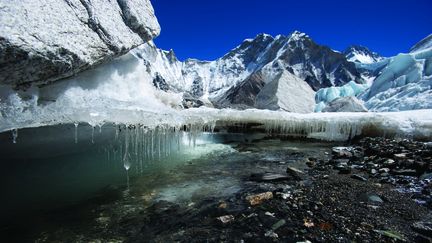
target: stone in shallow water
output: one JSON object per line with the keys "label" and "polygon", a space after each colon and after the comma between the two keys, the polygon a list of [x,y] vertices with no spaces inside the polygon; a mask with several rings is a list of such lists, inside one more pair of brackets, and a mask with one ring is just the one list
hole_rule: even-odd
{"label": "stone in shallow water", "polygon": [[421,222],[417,222],[412,225],[413,230],[421,234],[425,235],[429,237],[432,237],[432,222],[428,221],[419,221]]}
{"label": "stone in shallow water", "polygon": [[416,176],[417,175],[417,171],[413,169],[399,169],[401,170],[396,170],[392,171],[393,174],[398,175],[412,176]]}
{"label": "stone in shallow water", "polygon": [[296,168],[292,167],[288,166],[290,167],[287,167],[286,173],[291,176],[295,179],[297,180],[301,180],[301,178],[304,174],[304,172]]}
{"label": "stone in shallow water", "polygon": [[268,200],[273,198],[273,193],[271,192],[265,192],[263,193],[251,195],[246,197],[246,199],[249,203],[252,206],[261,204],[263,201]]}
{"label": "stone in shallow water", "polygon": [[218,217],[217,218],[218,220],[224,224],[228,223],[234,220],[234,216],[232,215],[226,215]]}
{"label": "stone in shallow water", "polygon": [[272,230],[274,231],[278,229],[286,224],[286,221],[283,219],[280,220],[274,224],[273,223]]}
{"label": "stone in shallow water", "polygon": [[367,178],[361,175],[357,174],[353,174],[352,176],[351,174],[351,178],[363,181],[367,181]]}
{"label": "stone in shallow water", "polygon": [[280,181],[292,179],[289,176],[276,173],[257,173],[251,175],[250,179],[256,181]]}
{"label": "stone in shallow water", "polygon": [[353,156],[352,150],[354,149],[350,147],[333,147],[332,149],[332,153],[334,157],[341,158],[349,158]]}

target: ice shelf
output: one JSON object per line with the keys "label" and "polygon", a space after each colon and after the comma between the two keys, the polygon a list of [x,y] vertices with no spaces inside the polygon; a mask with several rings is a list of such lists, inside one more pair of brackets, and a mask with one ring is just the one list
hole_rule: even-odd
{"label": "ice shelf", "polygon": [[[69,123],[73,124],[82,123],[87,123],[94,127],[110,124],[126,126],[133,129],[138,128],[147,134],[158,133],[172,133],[168,131],[188,131],[189,136],[196,137],[200,132],[227,131],[233,128],[243,132],[250,132],[257,131],[275,135],[296,136],[332,141],[343,141],[351,139],[357,136],[382,136],[406,138],[419,138],[426,139],[432,137],[432,110],[419,110],[398,112],[368,113],[315,113],[303,114],[264,110],[251,109],[242,111],[230,109],[195,108],[181,111],[174,110],[168,113],[152,113],[145,111],[118,111],[115,116],[99,116],[81,111],[79,119]],[[56,120],[44,120],[18,127],[9,127],[0,125],[0,132],[10,131],[15,135],[18,129],[33,127],[46,126],[59,124]],[[68,122],[60,123],[61,124],[68,124]]]}

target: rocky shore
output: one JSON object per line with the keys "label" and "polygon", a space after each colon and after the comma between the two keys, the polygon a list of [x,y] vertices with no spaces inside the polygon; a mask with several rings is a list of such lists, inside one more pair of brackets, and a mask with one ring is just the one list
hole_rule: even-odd
{"label": "rocky shore", "polygon": [[[88,225],[87,232],[78,234],[69,226],[55,232],[46,232],[40,235],[37,241],[44,242],[66,239],[82,241],[139,242],[145,241],[152,242],[432,242],[431,206],[432,172],[431,162],[432,154],[431,143],[402,140],[398,141],[381,138],[365,138],[349,145],[330,147],[326,150],[306,153],[283,149],[278,152],[284,156],[285,160],[273,159],[262,160],[259,154],[266,152],[256,144],[238,144],[233,147],[240,153],[245,153],[257,158],[253,171],[244,170],[242,188],[236,192],[222,196],[216,195],[194,202],[183,204],[161,200],[153,201],[146,205],[142,199],[156,197],[153,192],[142,197],[130,196],[122,202],[108,203],[91,211],[96,217],[92,223]],[[241,170],[242,163],[236,168]]]}

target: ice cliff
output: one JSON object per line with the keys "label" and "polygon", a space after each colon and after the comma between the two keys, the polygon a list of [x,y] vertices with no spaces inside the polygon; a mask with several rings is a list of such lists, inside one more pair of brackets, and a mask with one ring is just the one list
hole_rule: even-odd
{"label": "ice cliff", "polygon": [[97,0],[46,0],[42,1],[26,0],[14,1],[0,0],[0,84],[5,84],[19,86],[32,83],[46,83],[70,76],[126,53],[130,50],[150,40],[159,34],[160,28],[149,0],[119,0],[115,1]]}
{"label": "ice cliff", "polygon": [[423,39],[419,44],[415,45],[410,53],[403,53],[391,58],[388,63],[376,78],[367,92],[359,97],[365,101],[365,105],[368,109],[376,111],[394,111],[418,109],[428,109],[432,108],[432,48]]}

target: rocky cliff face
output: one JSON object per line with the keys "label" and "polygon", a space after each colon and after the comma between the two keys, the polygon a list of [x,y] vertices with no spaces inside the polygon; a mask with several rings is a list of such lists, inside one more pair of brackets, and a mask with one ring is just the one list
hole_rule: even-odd
{"label": "rocky cliff face", "polygon": [[0,84],[19,86],[34,83],[46,83],[70,76],[101,63],[126,53],[130,50],[150,40],[159,34],[160,28],[149,0],[118,0],[114,1],[102,0],[48,0],[42,1],[24,0],[18,1],[0,0],[0,22],[2,26],[0,30]]}

